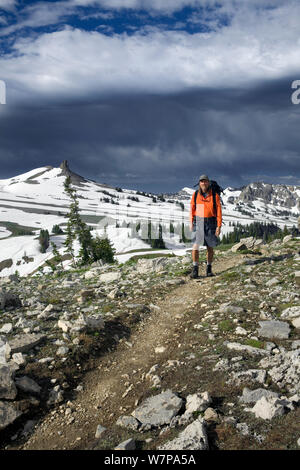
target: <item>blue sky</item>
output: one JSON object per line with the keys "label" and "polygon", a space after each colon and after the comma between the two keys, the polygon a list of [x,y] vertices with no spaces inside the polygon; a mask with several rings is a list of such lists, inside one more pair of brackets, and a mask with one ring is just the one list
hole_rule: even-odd
{"label": "blue sky", "polygon": [[1,179],[44,165],[57,166],[66,158],[73,170],[87,177],[116,186],[157,192],[176,191],[185,186],[192,186],[200,173],[207,173],[224,186],[241,186],[252,181],[263,181],[287,184],[300,184],[299,132],[300,106],[292,103],[292,81],[300,79],[300,3],[294,0],[99,0],[27,1],[0,0],[0,79],[6,84],[6,105],[0,104],[0,139]]}

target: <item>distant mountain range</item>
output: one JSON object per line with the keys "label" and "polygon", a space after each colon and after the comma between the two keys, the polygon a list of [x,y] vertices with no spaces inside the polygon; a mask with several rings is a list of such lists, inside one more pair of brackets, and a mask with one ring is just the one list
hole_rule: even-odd
{"label": "distant mountain range", "polygon": [[[154,225],[160,223],[169,228],[170,222],[175,224],[189,223],[189,212],[190,202],[194,189],[185,187],[175,194],[154,194],[122,188],[116,188],[109,185],[95,182],[73,172],[69,167],[68,162],[64,160],[58,169],[50,166],[38,168],[12,178],[0,180],[0,276],[8,276],[17,270],[22,276],[34,271],[52,256],[50,247],[45,254],[40,253],[37,239],[40,229],[47,229],[50,234],[54,225],[60,225],[63,229],[67,221],[64,216],[68,213],[70,201],[63,189],[66,176],[70,176],[76,190],[83,220],[93,228],[95,234],[102,232],[104,227],[117,252],[117,259],[122,262],[133,255],[127,252],[138,250],[142,252],[150,248],[138,235],[132,237],[132,229],[126,225],[135,226],[141,220],[151,220]],[[259,182],[238,189],[227,187],[222,194],[223,212],[223,221],[222,234],[232,231],[232,222],[238,222],[243,225],[249,224],[254,221],[277,223],[280,227],[297,225],[300,209],[300,186],[275,185]],[[179,242],[180,236],[166,233],[163,240],[171,253],[184,254],[187,247]],[[64,234],[51,237],[63,253]]]}

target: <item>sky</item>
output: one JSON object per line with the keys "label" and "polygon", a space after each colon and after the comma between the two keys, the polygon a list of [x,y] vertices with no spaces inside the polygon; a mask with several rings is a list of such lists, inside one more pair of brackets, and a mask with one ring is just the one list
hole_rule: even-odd
{"label": "sky", "polygon": [[0,179],[11,177],[42,166],[58,166],[67,159],[71,169],[85,177],[117,187],[160,193],[176,192],[185,187],[193,187],[203,172],[224,187],[239,187],[258,181],[276,184],[300,185],[300,2],[296,0],[82,0],[45,1],[0,0]]}

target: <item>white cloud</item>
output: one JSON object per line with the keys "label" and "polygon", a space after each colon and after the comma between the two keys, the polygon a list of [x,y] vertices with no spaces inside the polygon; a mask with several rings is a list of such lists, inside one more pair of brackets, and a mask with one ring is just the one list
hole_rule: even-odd
{"label": "white cloud", "polygon": [[280,8],[265,11],[249,10],[246,16],[243,10],[237,10],[230,25],[210,33],[199,33],[191,35],[181,31],[164,31],[152,29],[145,34],[136,33],[130,36],[125,34],[108,36],[95,31],[89,32],[67,27],[63,30],[41,35],[34,39],[20,39],[15,44],[16,54],[0,59],[1,79],[6,80],[8,97],[18,94],[41,97],[64,95],[82,97],[119,92],[149,92],[160,93],[181,91],[196,87],[212,87],[219,88],[246,85],[256,80],[279,78],[293,73],[298,80],[300,49],[299,33],[300,27],[300,4],[293,4],[293,10],[289,4]]}
{"label": "white cloud", "polygon": [[15,7],[17,3],[17,0],[0,0],[0,9],[7,10],[13,10]]}

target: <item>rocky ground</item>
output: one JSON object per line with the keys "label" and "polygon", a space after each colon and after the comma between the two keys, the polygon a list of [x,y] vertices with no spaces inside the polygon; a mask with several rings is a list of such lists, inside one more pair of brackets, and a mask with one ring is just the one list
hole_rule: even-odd
{"label": "rocky ground", "polygon": [[216,277],[204,278],[204,263],[200,265],[200,279],[190,280],[191,258],[166,257],[132,260],[124,265],[96,266],[57,275],[21,278],[14,276],[1,280],[0,307],[0,449],[36,449],[195,449],[226,450],[239,449],[297,449],[300,445],[300,387],[299,382],[300,358],[299,241],[288,237],[283,241],[267,245],[246,241],[227,251],[217,250],[213,267]]}

